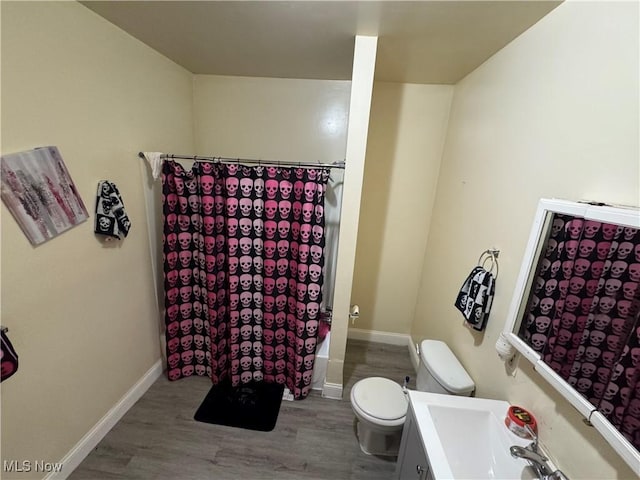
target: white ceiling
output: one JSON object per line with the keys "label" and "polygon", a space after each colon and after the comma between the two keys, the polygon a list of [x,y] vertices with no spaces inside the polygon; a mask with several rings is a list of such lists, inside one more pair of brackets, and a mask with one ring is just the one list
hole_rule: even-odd
{"label": "white ceiling", "polygon": [[193,73],[225,75],[349,80],[351,76],[354,35],[379,35],[376,80],[430,84],[454,84],[556,7],[561,1],[449,1],[101,1],[85,1],[81,3]]}

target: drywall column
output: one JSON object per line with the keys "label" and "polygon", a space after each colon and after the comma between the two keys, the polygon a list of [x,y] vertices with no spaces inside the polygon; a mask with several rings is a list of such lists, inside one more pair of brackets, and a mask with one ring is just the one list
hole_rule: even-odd
{"label": "drywall column", "polygon": [[354,266],[365,158],[377,47],[377,37],[356,36],[355,43],[348,126],[347,131],[346,161],[338,247],[331,341],[327,373],[322,395],[331,398],[342,398],[343,368],[345,355]]}

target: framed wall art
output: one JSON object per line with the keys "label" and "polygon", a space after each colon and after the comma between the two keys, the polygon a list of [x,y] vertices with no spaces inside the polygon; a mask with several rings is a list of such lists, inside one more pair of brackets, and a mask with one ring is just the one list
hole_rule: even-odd
{"label": "framed wall art", "polygon": [[88,219],[88,212],[70,176],[59,150],[54,145],[1,156],[1,198],[29,240],[34,245],[38,245],[64,232]]}

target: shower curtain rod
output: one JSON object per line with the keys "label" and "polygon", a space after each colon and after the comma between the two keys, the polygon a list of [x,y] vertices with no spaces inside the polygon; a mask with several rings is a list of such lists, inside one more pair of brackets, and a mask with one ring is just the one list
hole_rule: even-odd
{"label": "shower curtain rod", "polygon": [[[168,159],[177,159],[212,162],[230,164],[255,164],[269,166],[300,167],[301,168],[332,168],[345,169],[345,161],[339,161],[329,164],[325,163],[299,162],[286,162],[282,161],[266,160],[239,158],[213,157],[192,155],[166,154],[162,154],[160,158],[163,160]],[[138,156],[143,159],[146,158],[143,152],[139,152]]]}

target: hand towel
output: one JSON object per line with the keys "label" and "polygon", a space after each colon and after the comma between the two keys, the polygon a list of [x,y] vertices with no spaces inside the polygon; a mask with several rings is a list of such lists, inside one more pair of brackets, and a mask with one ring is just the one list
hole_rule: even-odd
{"label": "hand towel", "polygon": [[131,225],[127,214],[124,208],[124,204],[117,187],[114,183],[107,180],[101,180],[98,185],[96,204],[95,233],[101,235],[113,238],[122,239],[127,236]]}
{"label": "hand towel", "polygon": [[145,158],[151,167],[153,179],[156,180],[160,177],[161,173],[162,165],[161,152],[142,152]]}
{"label": "hand towel", "polygon": [[0,331],[0,342],[1,346],[0,353],[0,381],[4,381],[15,373],[18,368],[18,356],[16,352],[4,331]]}
{"label": "hand towel", "polygon": [[481,331],[485,328],[489,315],[495,289],[495,280],[491,273],[480,266],[476,266],[471,272],[463,284],[457,297],[455,304],[456,308],[463,314],[468,326],[476,330]]}

